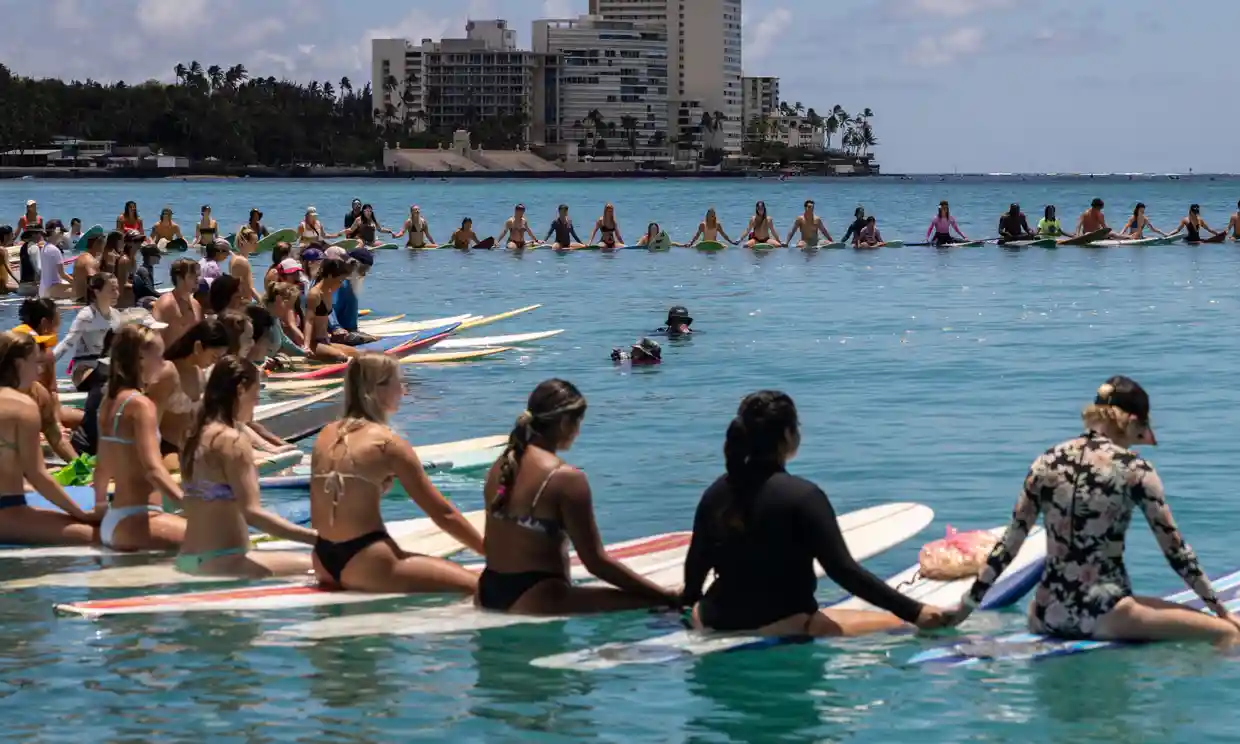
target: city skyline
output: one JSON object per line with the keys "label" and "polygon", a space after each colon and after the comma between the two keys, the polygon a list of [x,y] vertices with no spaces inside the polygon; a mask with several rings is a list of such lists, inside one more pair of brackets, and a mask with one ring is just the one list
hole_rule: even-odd
{"label": "city skyline", "polygon": [[[1152,0],[1138,0],[1122,5],[1096,0],[840,0],[827,6],[800,0],[748,1],[743,12],[745,75],[780,77],[781,99],[828,111],[836,103],[853,112],[872,107],[880,145],[875,151],[886,172],[1014,171],[1105,172],[1142,171],[1240,171],[1228,123],[1236,106],[1226,94],[1231,81],[1219,59],[1232,21],[1240,21],[1240,8],[1214,0],[1198,0],[1196,17],[1209,20],[1190,34],[1171,34],[1169,11]],[[114,0],[107,15],[141,32],[77,55],[50,55],[37,36],[19,35],[0,52],[0,61],[22,76],[170,81],[176,62],[244,63],[252,74],[303,79],[368,81],[370,38],[461,37],[465,19],[503,18],[517,31],[519,48],[531,48],[531,21],[540,18],[572,18],[587,12],[588,0],[473,0],[469,3],[421,0],[414,9],[393,0],[356,0],[347,6],[322,0],[268,0],[260,10],[236,0],[189,0],[176,4],[150,0]],[[84,0],[0,0],[0,6],[39,28],[56,27],[71,35],[89,33],[98,22]],[[1074,115],[1061,112],[1088,110],[1091,101],[1098,114]]]}

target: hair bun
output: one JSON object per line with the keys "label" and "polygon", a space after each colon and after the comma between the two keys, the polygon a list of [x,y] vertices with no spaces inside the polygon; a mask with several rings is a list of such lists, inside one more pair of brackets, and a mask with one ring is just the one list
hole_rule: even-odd
{"label": "hair bun", "polygon": [[1112,395],[1116,391],[1113,385],[1109,383],[1104,383],[1097,389],[1097,396],[1100,402],[1107,403]]}
{"label": "hair bun", "polygon": [[516,424],[519,426],[525,426],[533,422],[534,416],[528,409],[522,412],[516,419]]}

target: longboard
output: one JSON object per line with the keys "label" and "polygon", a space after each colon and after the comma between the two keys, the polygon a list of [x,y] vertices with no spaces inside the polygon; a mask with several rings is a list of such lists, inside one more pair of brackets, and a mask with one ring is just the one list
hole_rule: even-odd
{"label": "longboard", "polygon": [[[490,466],[502,453],[508,442],[508,435],[498,435],[452,442],[414,447],[426,473],[476,469]],[[260,478],[259,485],[262,490],[304,490],[310,487],[310,463],[308,457],[301,462],[277,475]]]}
{"label": "longboard", "polygon": [[[459,324],[451,324],[442,327],[419,332],[412,337],[382,351],[390,357],[413,352],[418,349],[433,345],[455,331]],[[301,371],[269,374],[269,379],[282,380],[314,380],[343,375],[349,363],[341,363],[317,365]]]}
{"label": "longboard", "polygon": [[700,251],[719,251],[725,249],[726,245],[718,241],[701,241],[691,246]]}
{"label": "longboard", "polygon": [[[481,316],[469,315],[442,319],[442,325],[458,323],[455,329],[457,333],[509,319],[540,308],[542,304],[536,304],[488,316]],[[382,324],[375,326],[367,323],[359,324],[360,330],[371,335],[384,337],[426,330],[432,327],[427,325],[428,321],[420,321],[411,323],[398,323]]]}
{"label": "longboard", "polygon": [[418,321],[407,321],[401,322],[405,315],[399,315],[377,320],[367,320],[359,322],[359,331],[374,334],[370,331],[378,326],[394,326],[400,329],[398,333],[415,332],[451,324],[463,322],[476,316],[470,314],[463,314],[454,316]]}
{"label": "longboard", "polygon": [[[806,640],[802,638],[756,636],[752,635],[680,631],[655,638],[633,643],[612,643],[577,651],[536,658],[530,662],[533,666],[580,671],[598,671],[624,665],[663,663],[718,652],[760,649]],[[996,609],[1015,603],[1037,583],[1045,557],[1045,535],[1031,535],[1032,543],[1027,541],[1017,559],[992,587],[984,604],[985,609]],[[972,578],[949,582],[919,580],[916,576],[918,569],[916,565],[887,579],[886,584],[921,602],[943,606],[956,604],[972,582]],[[854,596],[830,606],[842,609],[873,609],[867,603]],[[996,528],[994,532],[1002,533],[1004,528]],[[861,553],[853,553],[859,559],[863,559]]]}
{"label": "longboard", "polygon": [[1171,241],[1163,237],[1151,237],[1140,239],[1108,239],[1095,241],[1090,245],[1098,247],[1136,247],[1164,245]]}
{"label": "longboard", "polygon": [[529,343],[552,337],[563,333],[563,329],[557,330],[486,337],[459,337],[449,338],[436,344],[434,349],[441,351],[467,349],[497,346],[510,346],[525,343]]}
{"label": "longboard", "polygon": [[1057,241],[1057,245],[1064,246],[1079,246],[1088,245],[1100,240],[1107,239],[1112,231],[1107,228],[1100,228],[1099,230],[1079,236],[1071,238],[1067,238]]}
{"label": "longboard", "polygon": [[1055,245],[1057,239],[1052,237],[1040,238],[1024,240],[1012,240],[1006,241],[1002,240],[998,241],[998,245],[1002,247],[1050,247]]}
{"label": "longboard", "polygon": [[256,252],[262,252],[271,251],[278,243],[283,242],[288,243],[292,245],[297,243],[298,238],[296,229],[290,228],[285,228],[273,232],[258,241],[256,248]]}
{"label": "longboard", "polygon": [[[226,590],[217,590],[187,593],[137,596],[111,600],[98,600],[54,605],[54,611],[91,618],[125,614],[154,614],[209,611],[255,611],[338,605],[385,600],[419,595],[395,593],[366,593],[330,588],[311,581],[296,581]],[[690,533],[672,533],[668,535],[658,535],[615,547],[623,557],[631,558],[680,551],[680,561],[687,550]],[[574,579],[587,574],[574,556],[572,571]],[[477,563],[466,566],[480,572],[484,564]],[[354,615],[349,618],[360,624],[367,617]],[[381,614],[394,624],[397,616],[393,614]],[[675,557],[675,553],[662,559],[661,565]]]}
{"label": "longboard", "polygon": [[[907,662],[912,665],[929,664],[953,666],[971,666],[987,661],[1030,661],[1134,644],[1108,641],[1080,640],[1062,640],[1031,633],[1016,633],[953,644],[917,654]],[[1233,612],[1240,609],[1240,570],[1213,580],[1212,583],[1220,600]],[[1202,602],[1191,589],[1166,596],[1164,600],[1199,610],[1205,610]]]}

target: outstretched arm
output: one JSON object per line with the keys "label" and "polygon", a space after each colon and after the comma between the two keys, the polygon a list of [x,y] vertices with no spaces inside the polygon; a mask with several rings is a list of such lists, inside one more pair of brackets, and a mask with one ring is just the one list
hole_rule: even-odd
{"label": "outstretched arm", "polygon": [[1012,519],[1003,536],[991,552],[983,569],[963,599],[960,609],[953,620],[953,624],[961,622],[981,603],[987,592],[1007,568],[1018,553],[1029,533],[1036,524],[1040,511],[1041,496],[1040,459],[1030,469],[1013,511]]}

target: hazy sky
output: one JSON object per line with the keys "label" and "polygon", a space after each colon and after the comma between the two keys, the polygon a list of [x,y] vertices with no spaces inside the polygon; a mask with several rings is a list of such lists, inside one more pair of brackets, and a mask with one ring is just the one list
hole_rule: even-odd
{"label": "hazy sky", "polygon": [[[879,160],[887,172],[969,171],[1114,172],[1240,172],[1235,123],[1240,110],[1240,75],[1234,59],[1234,36],[1240,32],[1240,2],[1233,0],[846,0],[745,0],[745,73],[780,76],[783,97],[825,111],[837,103],[852,112],[873,108]],[[522,46],[529,45],[530,21],[539,17],[566,17],[585,12],[585,0],[85,0],[0,0],[0,13],[19,28],[0,49],[0,60],[19,74],[109,80],[170,79],[177,61],[227,66],[240,62],[254,74],[337,81],[346,75],[359,85],[369,78],[369,39],[377,37],[433,38],[464,35],[465,18],[505,18],[517,29]]]}

